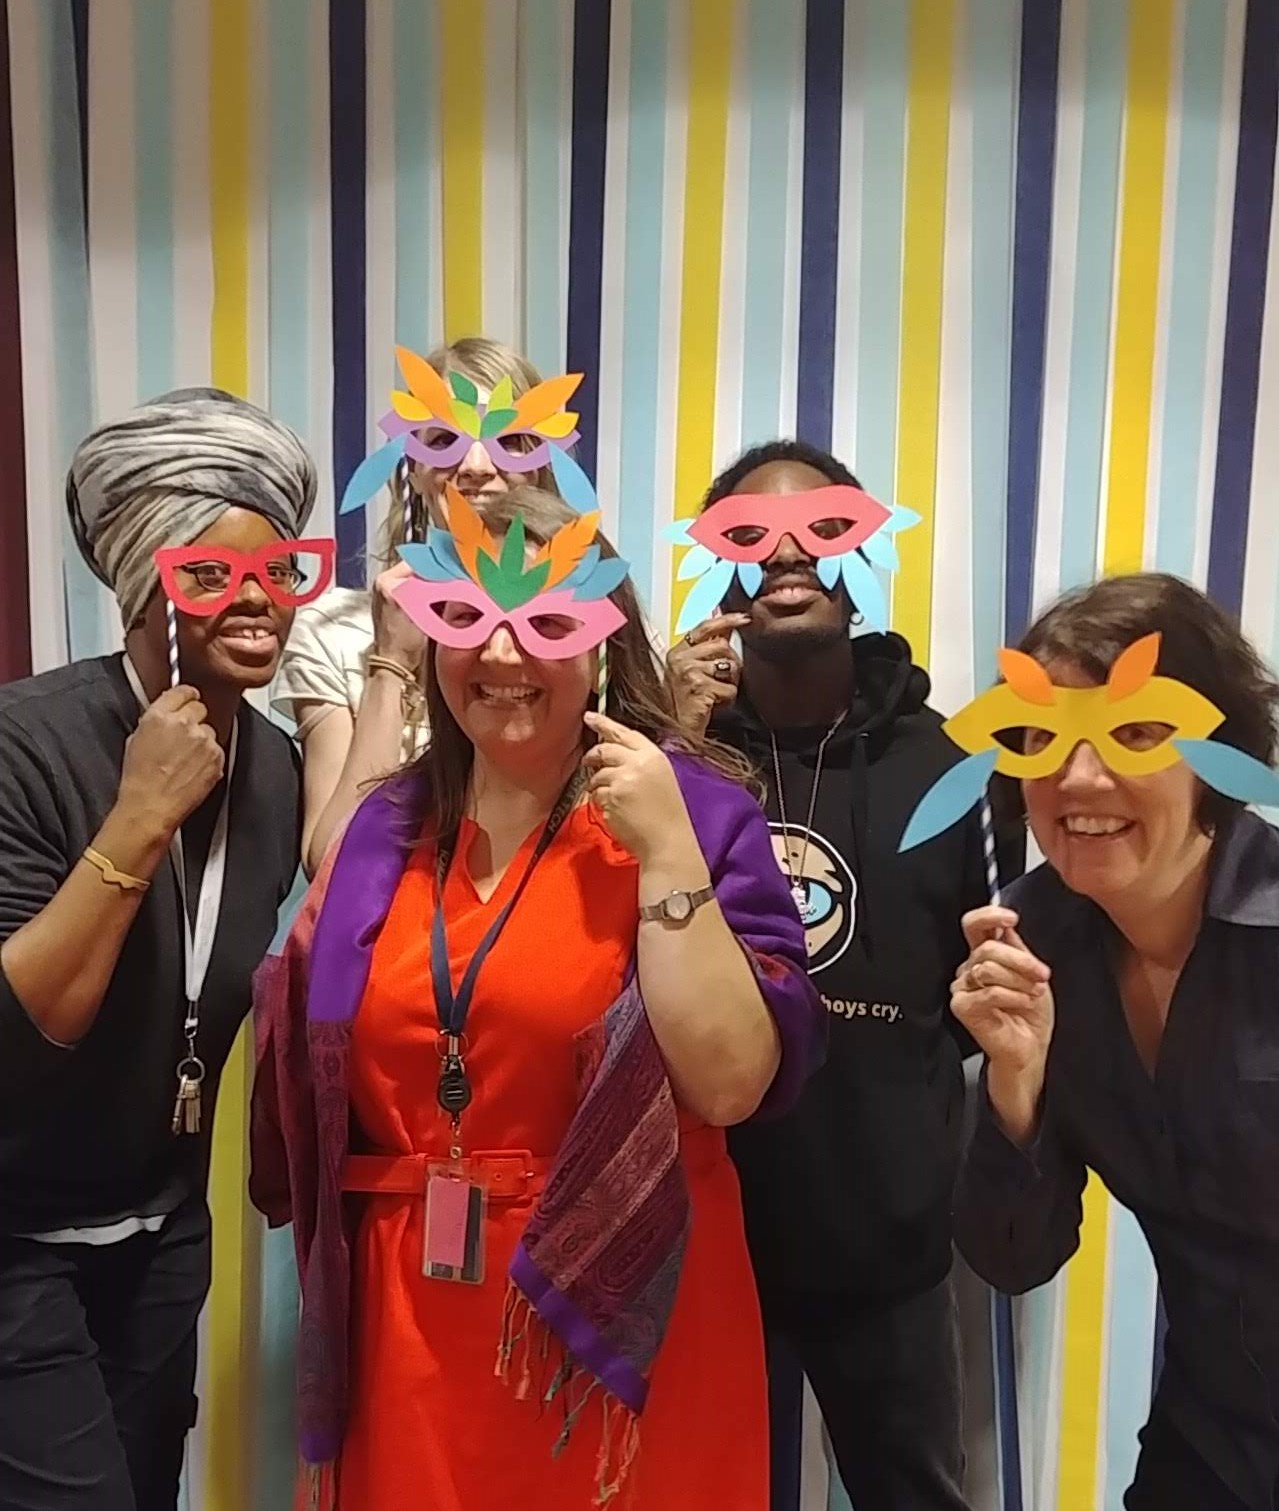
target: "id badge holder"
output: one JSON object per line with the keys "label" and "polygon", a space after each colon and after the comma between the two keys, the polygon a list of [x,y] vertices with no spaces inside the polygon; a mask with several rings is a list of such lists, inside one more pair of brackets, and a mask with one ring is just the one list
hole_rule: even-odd
{"label": "id badge holder", "polygon": [[428,1279],[477,1284],[484,1280],[484,1234],[487,1194],[470,1160],[456,1158],[427,1165],[423,1259],[423,1274]]}

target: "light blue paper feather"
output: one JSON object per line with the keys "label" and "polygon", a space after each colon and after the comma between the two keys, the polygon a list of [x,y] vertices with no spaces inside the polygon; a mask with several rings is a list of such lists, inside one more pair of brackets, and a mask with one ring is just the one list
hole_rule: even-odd
{"label": "light blue paper feather", "polygon": [[758,594],[763,582],[764,574],[762,564],[753,562],[738,563],[737,574],[739,582],[748,596],[753,598]]}
{"label": "light blue paper feather", "polygon": [[689,519],[677,519],[664,526],[659,534],[662,540],[675,544],[692,546],[697,544],[689,533],[689,528],[693,521]]}
{"label": "light blue paper feather", "polygon": [[900,559],[895,542],[890,535],[881,530],[874,533],[863,543],[862,550],[869,561],[874,565],[891,572],[900,570]]}
{"label": "light blue paper feather", "polygon": [[568,453],[553,444],[550,449],[552,473],[561,496],[577,513],[591,513],[599,508],[598,496],[594,487],[584,470]]}
{"label": "light blue paper feather", "polygon": [[946,831],[973,809],[980,800],[998,758],[998,749],[991,749],[969,756],[941,776],[925,794],[914,811],[899,842],[899,854],[907,851]]}
{"label": "light blue paper feather", "polygon": [[345,515],[364,505],[390,481],[400,460],[404,456],[407,437],[401,435],[376,450],[357,467],[349,479],[338,510],[339,515]]}
{"label": "light blue paper feather", "polygon": [[565,589],[573,589],[588,579],[601,559],[601,548],[597,543],[589,546],[572,572],[558,585],[556,590]]}
{"label": "light blue paper feather", "polygon": [[573,597],[580,601],[597,600],[606,597],[624,581],[629,571],[629,564],[616,556],[599,561],[586,578],[574,586]]}
{"label": "light blue paper feather", "polygon": [[710,616],[721,602],[733,579],[736,564],[728,561],[719,560],[692,588],[681,610],[676,626],[676,635],[683,635]]}
{"label": "light blue paper feather", "polygon": [[1279,773],[1257,759],[1235,747],[1217,741],[1175,738],[1172,743],[1198,777],[1221,794],[1243,803],[1265,805],[1279,805]]}
{"label": "light blue paper feather", "polygon": [[816,561],[815,568],[819,580],[828,592],[833,590],[838,584],[842,571],[843,557],[833,555],[820,558]]}
{"label": "light blue paper feather", "polygon": [[888,628],[888,608],[882,585],[869,564],[854,550],[837,559],[842,563],[844,582],[850,597],[863,620],[865,629],[882,633]]}
{"label": "light blue paper feather", "polygon": [[711,569],[719,558],[711,550],[701,543],[694,543],[682,561],[677,573],[677,580],[684,581],[700,576]]}

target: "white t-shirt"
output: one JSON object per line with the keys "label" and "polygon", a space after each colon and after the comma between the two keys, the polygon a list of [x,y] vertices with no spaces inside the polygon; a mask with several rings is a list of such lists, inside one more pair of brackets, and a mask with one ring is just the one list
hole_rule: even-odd
{"label": "white t-shirt", "polygon": [[[367,658],[374,642],[371,597],[368,591],[336,587],[298,611],[279,668],[271,701],[272,707],[296,723],[299,740],[303,740],[332,707],[346,708],[353,718],[359,713],[367,672]],[[402,757],[410,761],[426,743],[425,723],[405,726]]]}

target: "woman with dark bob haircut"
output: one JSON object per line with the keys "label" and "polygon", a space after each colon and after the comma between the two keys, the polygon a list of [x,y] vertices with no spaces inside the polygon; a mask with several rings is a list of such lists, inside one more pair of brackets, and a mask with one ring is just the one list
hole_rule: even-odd
{"label": "woman with dark bob haircut", "polygon": [[[1027,819],[1047,862],[1009,889],[1006,906],[981,908],[963,919],[971,953],[952,986],[952,1009],[986,1054],[981,1113],[957,1195],[957,1244],[978,1273],[1003,1291],[1020,1293],[1049,1281],[1077,1249],[1089,1170],[1136,1216],[1153,1251],[1168,1320],[1165,1357],[1127,1506],[1132,1511],[1229,1511],[1275,1507],[1279,1460],[1279,832],[1198,776],[1274,760],[1277,684],[1232,618],[1187,583],[1159,573],[1112,578],[1063,598],[1039,619],[1006,665],[1005,701],[1021,696],[1025,727],[997,732],[1029,765],[1021,784]],[[1036,706],[1049,729],[1032,723]]]}

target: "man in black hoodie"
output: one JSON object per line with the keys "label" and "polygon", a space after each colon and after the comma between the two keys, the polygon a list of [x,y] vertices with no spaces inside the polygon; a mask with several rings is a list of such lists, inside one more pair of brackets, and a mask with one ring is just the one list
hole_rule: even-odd
{"label": "man in black hoodie", "polygon": [[[789,533],[764,563],[762,583],[752,599],[735,580],[717,614],[672,649],[668,670],[684,719],[748,753],[768,785],[767,809],[779,863],[792,878],[807,930],[810,969],[831,1016],[830,1054],[794,1111],[780,1122],[742,1126],[731,1135],[770,1346],[774,1420],[774,1511],[791,1511],[797,1503],[798,1390],[786,1384],[785,1354],[799,1360],[818,1397],[843,1480],[858,1511],[962,1511],[961,1377],[951,1272],[951,1194],[958,1159],[963,1092],[960,1031],[948,1014],[949,984],[966,954],[959,919],[987,900],[978,823],[959,825],[930,844],[900,856],[897,843],[920,797],[959,756],[926,701],[931,685],[901,635],[849,633],[859,616],[844,587],[823,588],[813,559]],[[780,441],[750,450],[712,484],[702,508],[732,494],[785,495],[858,482],[834,457],[797,441]],[[1001,856],[1006,881],[1024,862],[1024,837],[1015,834]],[[743,652],[739,662],[730,643],[739,630]]]}

